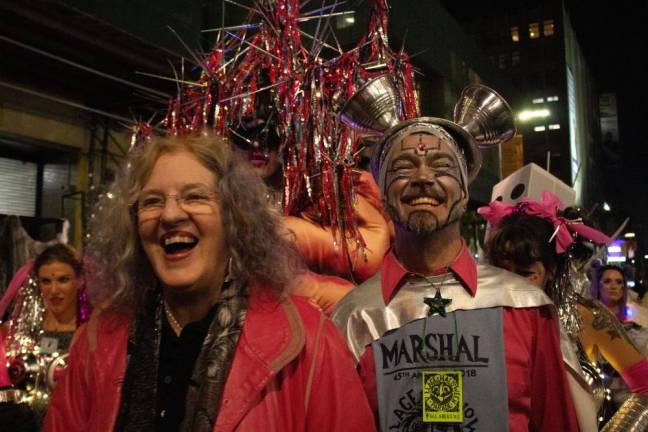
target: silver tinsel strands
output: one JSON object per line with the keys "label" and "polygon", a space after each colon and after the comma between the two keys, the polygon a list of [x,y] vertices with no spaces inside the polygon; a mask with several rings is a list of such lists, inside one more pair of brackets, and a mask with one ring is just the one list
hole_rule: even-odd
{"label": "silver tinsel strands", "polygon": [[591,283],[587,276],[587,271],[588,265],[577,269],[573,262],[572,264],[571,279],[572,291],[582,297],[587,298],[591,298],[591,294],[590,289]]}
{"label": "silver tinsel strands", "polygon": [[12,369],[20,375],[11,378],[16,378],[23,383],[25,391],[22,396],[21,402],[28,403],[34,411],[39,423],[46,413],[50,391],[54,387],[57,371],[66,368],[67,354],[62,354],[57,351],[49,353],[41,352],[41,342],[45,309],[35,277],[31,275],[19,289],[9,323],[9,331],[7,337],[7,367]]}
{"label": "silver tinsel strands", "polygon": [[572,258],[569,250],[564,264],[560,270],[558,276],[548,288],[547,293],[556,305],[561,324],[571,338],[578,341],[582,323],[580,315],[577,309],[577,305],[579,296],[575,290],[572,281],[578,279],[577,272],[572,265]]}
{"label": "silver tinsel strands", "polygon": [[578,295],[574,293],[571,293],[568,300],[557,306],[558,313],[560,321],[572,339],[577,338],[580,332],[582,322],[576,306]]}
{"label": "silver tinsel strands", "polygon": [[32,275],[25,284],[20,288],[10,320],[10,327],[7,339],[7,352],[8,356],[13,357],[29,352],[33,352],[37,350],[42,330],[42,323],[44,315],[44,305],[40,295],[36,280]]}

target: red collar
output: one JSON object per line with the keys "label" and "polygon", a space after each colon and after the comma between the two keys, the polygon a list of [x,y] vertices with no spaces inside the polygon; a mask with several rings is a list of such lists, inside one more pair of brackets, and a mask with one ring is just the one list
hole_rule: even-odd
{"label": "red collar", "polygon": [[[390,301],[400,287],[402,280],[408,277],[416,277],[417,275],[407,270],[397,259],[391,249],[385,256],[383,260],[381,272],[381,280],[383,297],[386,305]],[[477,276],[476,265],[466,244],[462,240],[462,246],[458,255],[450,265],[449,269],[455,276],[469,293],[474,297],[477,290]],[[433,273],[440,274],[447,272],[448,268],[442,268]]]}

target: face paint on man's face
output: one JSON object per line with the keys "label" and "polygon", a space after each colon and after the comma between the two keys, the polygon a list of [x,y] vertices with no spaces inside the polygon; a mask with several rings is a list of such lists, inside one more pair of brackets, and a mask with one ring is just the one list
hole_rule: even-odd
{"label": "face paint on man's face", "polygon": [[460,219],[464,212],[464,206],[468,198],[462,179],[460,164],[453,145],[445,140],[429,133],[415,133],[404,137],[400,142],[393,145],[387,158],[384,163],[388,164],[385,177],[384,196],[387,210],[394,222],[408,230],[423,234],[439,230]]}

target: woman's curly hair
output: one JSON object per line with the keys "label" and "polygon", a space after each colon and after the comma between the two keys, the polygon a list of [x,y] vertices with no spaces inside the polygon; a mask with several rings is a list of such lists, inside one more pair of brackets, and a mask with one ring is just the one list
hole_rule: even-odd
{"label": "woman's curly hair", "polygon": [[190,152],[206,167],[215,174],[217,193],[225,238],[232,258],[232,276],[246,283],[254,280],[262,282],[280,294],[288,291],[297,275],[302,272],[302,265],[298,255],[282,225],[281,216],[268,199],[268,192],[260,177],[251,170],[248,163],[237,155],[223,137],[212,135],[154,138],[129,154],[122,177],[118,178],[97,205],[91,223],[91,236],[87,249],[90,264],[88,289],[94,304],[104,309],[133,312],[140,306],[146,290],[157,285],[151,265],[142,248],[138,234],[136,206],[137,200],[157,161],[162,155],[183,152]]}

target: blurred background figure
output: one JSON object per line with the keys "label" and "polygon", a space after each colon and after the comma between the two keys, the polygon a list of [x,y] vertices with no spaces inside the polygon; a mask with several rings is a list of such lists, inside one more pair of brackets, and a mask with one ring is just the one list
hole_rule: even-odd
{"label": "blurred background figure", "polygon": [[50,335],[58,339],[57,346],[66,350],[69,346],[72,335],[77,328],[78,302],[78,296],[83,284],[81,263],[72,248],[62,244],[49,247],[34,260],[34,273],[36,274],[39,291],[44,304],[43,330],[45,335]]}
{"label": "blurred background figure", "polygon": [[599,267],[595,269],[595,275],[592,281],[592,296],[596,298],[603,304],[624,324],[631,323],[640,326],[636,319],[639,311],[643,312],[643,307],[630,300],[632,295],[627,284],[627,279],[624,270],[616,265],[608,264]]}
{"label": "blurred background figure", "polygon": [[[621,267],[607,264],[597,269],[592,285],[593,296],[598,297],[599,301],[604,305],[619,319],[627,335],[635,346],[646,356],[648,350],[648,328],[641,326],[633,320],[636,315],[637,306],[630,306],[628,300],[629,295],[626,277]],[[606,383],[611,392],[614,408],[618,409],[632,394],[622,377],[607,360],[603,359],[603,369],[606,375]]]}
{"label": "blurred background figure", "polygon": [[[493,230],[486,246],[487,258],[492,264],[523,276],[546,292],[557,305],[560,317],[563,356],[566,364],[581,430],[597,430],[597,420],[603,421],[609,417],[610,410],[605,406],[607,395],[597,364],[602,358],[634,384],[633,391],[645,405],[648,388],[645,372],[648,361],[629,339],[617,318],[602,304],[579,293],[574,281],[578,280],[579,266],[587,260],[578,244],[587,241],[603,245],[611,241],[606,236],[584,224],[581,219],[567,219],[557,212],[562,206],[559,200],[551,193],[544,191],[542,203],[527,199],[515,205],[494,202],[479,211],[489,222]],[[625,413],[619,413],[618,421],[643,421],[640,416],[631,420]],[[621,289],[617,288],[619,301],[623,295]],[[646,404],[641,414],[645,415]]]}
{"label": "blurred background figure", "polygon": [[50,393],[67,365],[68,350],[78,325],[88,319],[90,312],[84,285],[82,265],[74,249],[64,244],[57,244],[47,248],[18,272],[10,285],[19,285],[10,318],[2,327],[3,342],[0,363],[0,378],[4,387],[0,392],[3,403],[0,407],[0,415],[4,421],[0,425],[15,424],[17,428],[29,429],[40,424],[46,411]]}

